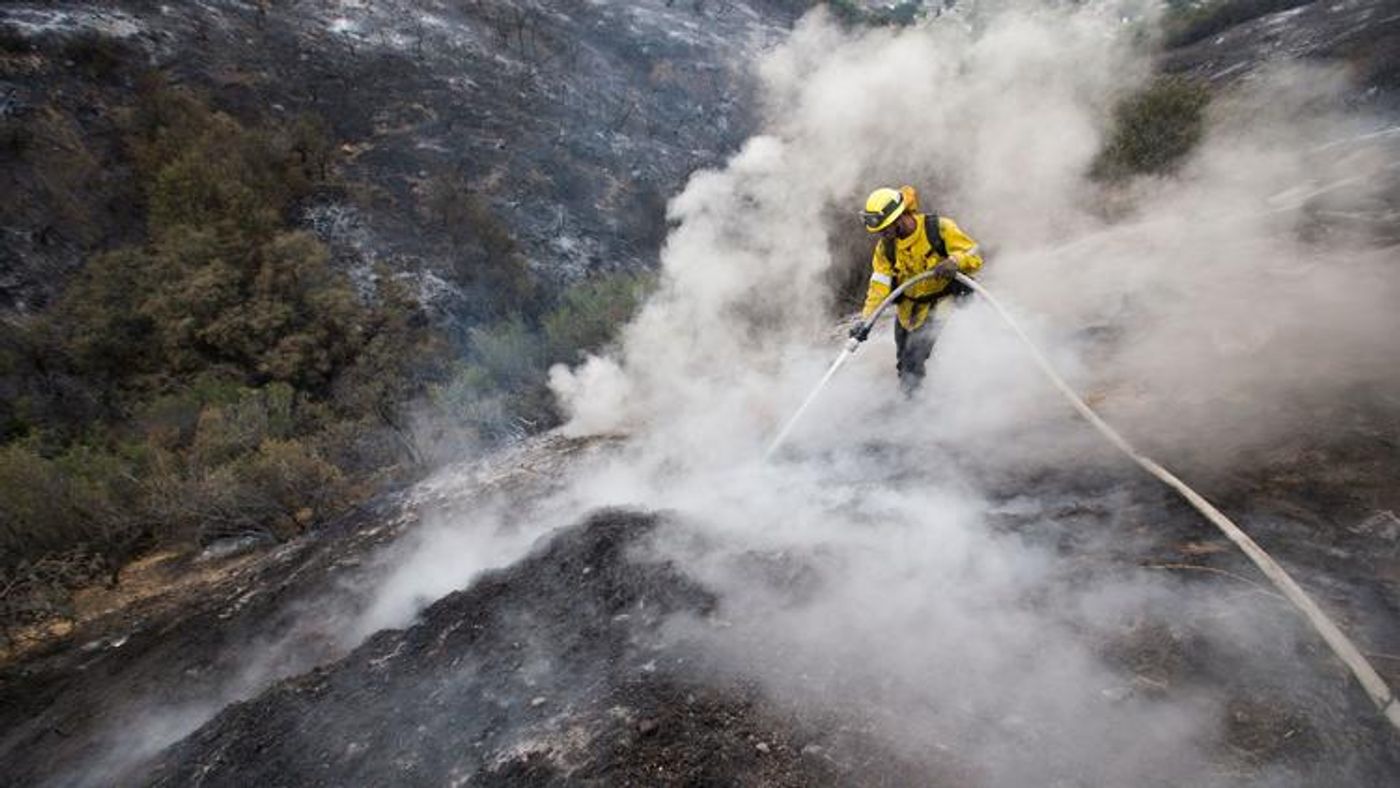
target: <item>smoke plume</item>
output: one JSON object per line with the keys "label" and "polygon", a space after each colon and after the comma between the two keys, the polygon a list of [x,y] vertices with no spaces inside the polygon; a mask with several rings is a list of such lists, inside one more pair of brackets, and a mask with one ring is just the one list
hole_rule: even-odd
{"label": "smoke plume", "polygon": [[[1131,475],[1055,394],[989,308],[967,303],[942,330],[926,384],[910,402],[898,395],[888,333],[867,342],[793,434],[791,455],[770,466],[760,461],[764,446],[830,363],[841,341],[830,277],[836,234],[863,234],[854,213],[870,188],[915,183],[927,207],[955,219],[988,250],[984,279],[1079,389],[1100,399],[1104,414],[1169,465],[1202,474],[1242,461],[1250,450],[1325,430],[1343,417],[1334,403],[1400,377],[1400,312],[1393,308],[1400,283],[1392,258],[1366,232],[1342,233],[1328,217],[1365,215],[1386,185],[1387,151],[1361,138],[1377,121],[1342,111],[1343,75],[1321,66],[1274,66],[1214,100],[1204,141],[1176,175],[1106,188],[1086,176],[1108,133],[1115,102],[1146,84],[1152,64],[1115,8],[1097,3],[1061,8],[1015,3],[910,29],[844,30],[816,12],[760,64],[768,124],[720,170],[697,173],[668,207],[674,227],[662,254],[662,287],[628,328],[616,353],[551,375],[574,434],[628,433],[628,449],[574,487],[578,502],[668,507],[707,538],[676,537],[656,545],[725,595],[724,622],[677,621],[675,636],[694,639],[717,671],[761,678],[785,702],[859,709],[894,742],[979,784],[1024,785],[1083,778],[1091,784],[1206,783],[1220,778],[1205,744],[1219,733],[1222,700],[1179,690],[1168,699],[1138,691],[1158,680],[1105,662],[1103,643],[1157,621],[1168,628],[1190,621],[1215,652],[1241,654],[1281,672],[1297,631],[1288,613],[1266,603],[1196,597],[1130,570],[1069,568],[1052,547],[1064,534],[1056,509],[1093,499],[1118,551],[1133,551],[1127,517],[1150,528],[1169,517],[1158,508],[1113,514],[1112,485],[1077,494],[1028,486],[1013,503],[1025,532],[999,529],[1010,481],[1042,468]],[[1113,550],[1080,543],[1081,558]]]}

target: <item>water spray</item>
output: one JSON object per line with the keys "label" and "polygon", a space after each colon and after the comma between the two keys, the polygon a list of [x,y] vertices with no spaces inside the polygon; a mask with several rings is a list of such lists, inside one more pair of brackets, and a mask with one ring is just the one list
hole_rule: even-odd
{"label": "water spray", "polygon": [[[857,350],[861,342],[853,337],[847,341],[841,352],[814,389],[809,394],[771,443],[765,453],[765,460],[771,459],[784,442],[794,427],[845,361]],[[894,289],[879,305],[870,316],[862,321],[862,328],[867,333],[876,323],[889,306],[894,303],[907,288],[918,282],[936,276],[932,270],[914,276]]]}
{"label": "water spray", "polygon": [[[958,272],[956,279],[986,301],[1021,341],[1041,370],[1072,406],[1109,442],[1154,477],[1171,487],[1248,556],[1270,581],[1301,614],[1350,670],[1379,710],[1396,729],[1400,731],[1400,703],[1384,680],[1356,646],[1282,567],[1247,534],[1206,499],[1161,465],[1140,453],[1098,414],[1069,386],[1001,304],[978,282]],[[818,384],[769,446],[764,459],[770,458],[782,444],[797,422],[849,356],[855,352],[859,342],[852,337]],[[895,289],[862,324],[869,331],[885,310],[910,285],[935,275],[931,270],[912,278]]]}

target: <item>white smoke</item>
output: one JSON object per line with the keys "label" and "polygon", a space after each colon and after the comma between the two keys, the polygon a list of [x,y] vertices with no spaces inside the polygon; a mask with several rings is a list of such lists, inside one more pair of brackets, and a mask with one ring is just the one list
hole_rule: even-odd
{"label": "white smoke", "polygon": [[[1218,101],[1205,143],[1178,178],[1137,182],[1128,218],[1106,219],[1099,189],[1084,177],[1105,136],[1111,104],[1148,78],[1148,62],[1111,9],[1095,6],[1053,10],[1022,6],[964,25],[848,33],[813,14],[761,66],[771,120],[766,134],[751,140],[723,171],[698,173],[669,209],[676,228],[662,253],[663,289],[628,329],[618,358],[591,360],[579,370],[555,369],[552,382],[579,433],[618,429],[657,436],[687,456],[700,444],[714,460],[741,456],[779,424],[835,350],[830,340],[829,241],[822,216],[833,204],[848,216],[871,186],[914,182],[934,209],[955,218],[992,252],[984,280],[1024,315],[1048,349],[1085,390],[1114,390],[1105,407],[1129,431],[1182,454],[1232,452],[1292,427],[1299,406],[1397,376],[1397,277],[1389,255],[1366,250],[1365,239],[1331,237],[1321,243],[1301,237],[1299,206],[1312,193],[1310,209],[1344,213],[1366,203],[1386,181],[1387,151],[1379,145],[1321,147],[1360,134],[1373,121],[1336,112],[1341,75],[1318,67],[1277,69]],[[923,397],[953,401],[938,420],[939,431],[1001,435],[992,422],[1017,431],[1061,410],[992,315],[974,307],[961,316],[934,357],[938,381]],[[843,429],[890,404],[867,391],[843,403],[837,391],[827,414],[846,413]],[[1119,341],[1089,360],[1073,339],[1086,329],[1110,329]],[[875,376],[890,352],[878,342],[866,345],[850,377]],[[854,221],[834,232],[860,233]]]}
{"label": "white smoke", "polygon": [[[1112,6],[1010,4],[974,18],[903,30],[844,31],[816,12],[760,65],[769,122],[722,170],[697,173],[669,208],[675,228],[662,253],[662,287],[629,327],[616,354],[551,374],[574,434],[626,432],[630,449],[574,488],[579,502],[665,507],[712,538],[658,545],[724,594],[723,623],[677,622],[678,636],[696,639],[721,670],[759,677],[780,699],[884,716],[872,725],[929,766],[960,769],[967,782],[1014,786],[1083,778],[1091,784],[1202,783],[1216,773],[1204,751],[1219,728],[1221,698],[1141,696],[1131,687],[1156,680],[1104,664],[1102,645],[1145,619],[1181,621],[1211,609],[1206,635],[1236,648],[1277,654],[1296,632],[1281,610],[1192,598],[1133,572],[1074,574],[1037,538],[997,533],[986,483],[1035,468],[1123,467],[1069,412],[989,309],[966,305],[943,331],[924,387],[911,402],[898,396],[888,335],[867,342],[793,434],[797,459],[765,466],[762,449],[835,355],[828,232],[860,233],[854,209],[873,186],[915,183],[931,209],[952,217],[990,250],[983,281],[1010,305],[1077,388],[1104,396],[1104,412],[1169,464],[1205,472],[1294,433],[1300,412],[1327,423],[1316,405],[1400,376],[1400,312],[1392,308],[1400,283],[1392,258],[1363,237],[1308,238],[1307,215],[1363,210],[1384,180],[1385,151],[1352,141],[1374,124],[1334,107],[1340,77],[1324,68],[1279,67],[1215,102],[1205,141],[1176,178],[1141,180],[1108,196],[1085,176],[1107,133],[1114,102],[1145,84],[1151,63]],[[807,580],[767,583],[754,569],[754,556],[775,557]],[[1028,520],[1053,529],[1052,502],[1030,500]],[[852,220],[839,228],[823,223],[833,206]]]}
{"label": "white smoke", "polygon": [[[711,458],[743,456],[785,416],[832,354],[829,333],[831,298],[826,275],[832,264],[823,217],[831,205],[850,207],[840,214],[852,216],[860,198],[874,185],[912,181],[924,187],[924,200],[993,247],[1009,250],[1017,243],[1041,245],[1091,221],[1075,198],[1086,189],[1082,175],[1098,149],[1105,111],[1125,79],[1146,73],[1107,14],[1047,12],[1000,15],[977,34],[954,24],[910,31],[873,30],[853,37],[814,14],[760,68],[769,97],[770,132],[749,142],[724,171],[699,173],[669,208],[677,226],[663,251],[663,289],[626,331],[620,360],[592,360],[578,373],[556,368],[552,382],[579,430],[614,429],[665,435],[663,443],[683,447],[706,445]],[[978,376],[991,375],[999,390],[1027,388],[1021,358],[969,359]],[[827,415],[887,412],[895,404],[883,393],[862,390],[843,403],[838,391],[829,400]],[[848,378],[875,379],[875,366],[888,366],[888,350],[871,342]],[[983,317],[978,333],[997,347],[1003,335]],[[719,456],[713,450],[720,435],[735,437]],[[853,221],[839,232],[861,232]]]}

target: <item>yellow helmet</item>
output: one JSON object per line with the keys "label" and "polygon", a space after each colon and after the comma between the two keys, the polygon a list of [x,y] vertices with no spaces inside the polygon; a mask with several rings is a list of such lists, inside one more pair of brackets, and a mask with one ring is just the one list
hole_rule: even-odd
{"label": "yellow helmet", "polygon": [[870,194],[861,215],[864,224],[868,232],[877,233],[888,227],[907,209],[908,205],[902,192],[893,188],[883,187],[877,189]]}

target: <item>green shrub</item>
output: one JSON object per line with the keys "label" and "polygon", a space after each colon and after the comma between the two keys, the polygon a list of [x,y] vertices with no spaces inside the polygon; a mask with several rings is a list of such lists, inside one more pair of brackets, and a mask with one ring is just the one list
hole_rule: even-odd
{"label": "green shrub", "polygon": [[464,426],[475,440],[492,441],[516,438],[554,423],[556,419],[550,395],[545,385],[549,359],[548,341],[521,318],[515,317],[488,326],[473,328],[469,333],[468,362],[458,365],[446,383],[429,389],[435,418],[442,421],[431,428],[440,431]]}
{"label": "green shrub", "polygon": [[199,413],[189,457],[196,467],[213,468],[231,461],[255,449],[266,436],[266,424],[259,409],[252,407],[229,406],[225,407],[207,407]]}
{"label": "green shrub", "polygon": [[863,24],[866,20],[866,12],[864,8],[852,0],[826,0],[824,4],[835,19],[847,24]]}
{"label": "green shrub", "polygon": [[[384,430],[393,448],[394,462],[407,461],[418,465],[423,459],[412,435],[407,404],[426,396],[428,385],[446,377],[452,351],[444,337],[432,329],[429,319],[404,282],[381,270],[376,280],[376,297],[364,320],[363,340],[358,348],[353,362],[339,374],[331,387],[331,402],[341,417],[357,421],[370,420],[376,430]],[[380,454],[386,445],[377,441],[372,451]]]}
{"label": "green shrub", "polygon": [[5,438],[0,441],[19,439],[31,441],[31,447],[51,457],[72,441],[81,440],[90,429],[103,419],[113,415],[114,395],[100,380],[74,375],[66,336],[42,315],[25,315],[3,322],[10,329],[0,333],[1,355],[4,367],[0,372],[0,411],[8,422]]}
{"label": "green shrub", "polygon": [[142,101],[127,120],[129,147],[149,199],[150,246],[95,256],[53,314],[71,340],[69,348],[79,370],[131,384],[136,376],[180,380],[220,365],[242,370],[248,385],[277,379],[307,389],[325,386],[355,353],[363,311],[345,277],[330,270],[324,246],[307,234],[283,231],[283,207],[309,188],[307,169],[323,169],[328,144],[315,142],[316,122],[303,118],[287,133],[246,129],[228,116],[209,111],[193,96],[156,80],[143,86]]}
{"label": "green shrub", "polygon": [[[381,270],[373,293],[364,299],[331,264],[324,244],[287,226],[288,208],[328,175],[333,148],[320,121],[308,116],[287,125],[247,125],[213,110],[195,94],[153,78],[142,80],[139,103],[120,119],[132,177],[141,183],[148,237],[142,245],[94,254],[49,310],[24,323],[0,323],[0,452],[0,573],[25,571],[25,577],[78,578],[54,567],[98,564],[111,574],[139,548],[156,544],[197,546],[220,537],[253,532],[287,538],[341,511],[388,479],[399,478],[422,459],[409,417],[418,401],[449,380],[448,347],[404,282]],[[564,299],[570,318],[556,318],[549,341],[537,330],[538,303],[533,276],[506,229],[481,199],[458,192],[436,209],[466,228],[476,263],[461,272],[494,322],[470,332],[466,350],[477,373],[447,386],[472,402],[467,417],[493,438],[518,433],[550,416],[543,380],[551,352],[601,340],[603,320],[589,321],[591,311],[613,309],[623,295],[601,291]],[[50,124],[55,135],[74,131],[59,117]],[[49,166],[27,152],[24,166]],[[506,318],[513,304],[529,318]],[[85,171],[69,167],[63,185]]]}
{"label": "green shrub", "polygon": [[275,439],[287,439],[299,433],[298,395],[295,389],[285,382],[275,381],[259,389],[256,393],[260,415],[266,435]]}
{"label": "green shrub", "polygon": [[500,420],[505,414],[495,405],[491,405],[486,419],[478,419],[475,411],[497,388],[489,372],[481,366],[468,363],[457,363],[446,381],[430,387],[430,398],[435,407],[441,412],[460,415],[465,422]]}
{"label": "green shrub", "polygon": [[134,177],[149,185],[164,165],[178,158],[197,143],[214,121],[215,115],[202,98],[189,89],[171,85],[165,75],[159,72],[149,72],[141,76],[137,86],[137,100],[131,108],[123,112],[121,125],[126,150],[133,163]]}
{"label": "green shrub", "polygon": [[[0,323],[0,587],[22,589],[0,601],[0,623],[57,610],[71,585],[92,580],[92,565],[110,577],[139,550],[157,544],[197,546],[223,536],[260,532],[284,539],[333,516],[417,457],[402,413],[446,370],[444,345],[403,283],[383,274],[368,304],[359,297],[346,276],[334,270],[320,241],[287,227],[287,208],[328,175],[333,148],[320,121],[307,115],[290,124],[249,127],[208,107],[198,96],[156,78],[142,81],[140,102],[121,119],[132,174],[146,199],[147,244],[93,255],[49,310],[27,321]],[[70,118],[42,112],[26,126],[76,152],[60,161],[26,148],[25,161],[60,197],[94,179]],[[510,238],[487,233],[484,244],[509,252]],[[86,62],[100,68],[100,52]]]}
{"label": "green shrub", "polygon": [[1165,174],[1174,170],[1197,145],[1204,133],[1204,111],[1210,100],[1209,91],[1199,83],[1179,77],[1158,77],[1149,86],[1119,103],[1114,112],[1114,124],[1107,143],[1092,165],[1091,175],[1097,179],[1113,181],[1141,174]]}
{"label": "green shrub", "polygon": [[444,175],[431,178],[423,187],[420,202],[420,209],[427,219],[459,241],[476,241],[490,257],[502,257],[518,253],[517,245],[510,231],[491,210],[486,200],[458,176]]}
{"label": "green shrub", "polygon": [[[158,371],[187,377],[218,366],[240,370],[249,385],[276,379],[307,390],[324,386],[355,355],[365,314],[347,279],[328,268],[325,246],[304,233],[282,233],[255,247],[231,245],[215,233],[184,226],[173,228],[151,252],[131,250],[94,259],[83,285],[72,290],[58,314],[76,340],[75,351],[82,362],[101,366],[104,353],[116,371]],[[134,289],[123,289],[121,285],[143,283]]]}
{"label": "green shrub", "polygon": [[245,236],[250,240],[266,239],[281,225],[281,212],[292,195],[292,185],[284,177],[282,153],[275,149],[268,135],[248,131],[227,115],[215,114],[202,122],[203,129],[199,136],[181,147],[178,154],[165,162],[155,171],[149,186],[149,221],[152,237],[158,239],[171,228],[186,227],[217,230],[222,235]]}
{"label": "green shrub", "polygon": [[825,0],[824,3],[834,18],[847,25],[886,26],[909,26],[924,15],[922,3],[915,0],[903,0],[893,5],[874,8],[854,0]]}
{"label": "green shrub", "polygon": [[179,459],[172,455],[163,455],[147,476],[146,505],[155,525],[157,539],[163,544],[188,547],[203,545],[220,538],[240,536],[252,533],[271,535],[275,529],[267,522],[277,514],[259,498],[257,491],[239,477],[237,467],[232,463],[198,473],[188,473]]}
{"label": "green shrub", "polygon": [[22,445],[12,444],[0,448],[0,501],[5,502],[0,508],[0,550],[9,560],[65,549],[83,541],[84,534],[80,518],[70,501],[68,486],[60,471],[54,463]]}
{"label": "green shrub", "polygon": [[327,125],[317,115],[303,114],[287,124],[263,124],[250,128],[225,113],[214,111],[195,92],[172,86],[161,74],[143,76],[136,105],[124,114],[123,127],[126,146],[149,201],[149,220],[152,236],[157,238],[170,228],[184,225],[250,236],[260,241],[283,226],[283,214],[290,201],[308,194],[330,175],[334,149]]}
{"label": "green shrub", "polygon": [[547,361],[547,350],[541,337],[518,316],[485,327],[471,329],[469,355],[473,362],[483,370],[494,387],[507,390],[518,389],[538,382]]}
{"label": "green shrub", "polygon": [[235,406],[252,393],[235,378],[231,380],[216,370],[196,377],[186,385],[179,387],[175,390],[145,399],[137,404],[131,422],[141,440],[159,449],[171,451],[183,451],[194,444],[203,415],[206,411]]}
{"label": "green shrub", "polygon": [[308,441],[267,439],[250,449],[241,441],[224,445],[225,461],[207,467],[202,461],[217,462],[221,457],[212,453],[190,455],[187,459],[170,452],[157,453],[143,480],[144,507],[160,541],[169,544],[202,545],[221,538],[258,534],[286,540],[342,511],[351,501],[343,474]]}
{"label": "green shrub", "polygon": [[70,589],[96,581],[107,569],[86,547],[96,536],[74,497],[75,487],[56,462],[43,457],[26,445],[15,443],[0,447],[0,544],[0,632],[0,638],[6,637],[11,626],[71,614]]}
{"label": "green shrub", "polygon": [[409,479],[419,471],[420,455],[415,436],[408,435],[405,430],[388,426],[378,417],[326,419],[326,425],[305,440],[316,448],[316,453],[344,474],[344,490],[348,503],[374,493],[381,483]]}
{"label": "green shrub", "polygon": [[548,362],[578,362],[582,353],[597,351],[614,338],[620,328],[631,319],[639,305],[654,285],[655,279],[652,275],[620,272],[584,281],[566,290],[557,306],[542,319]]}
{"label": "green shrub", "polygon": [[108,381],[150,371],[155,366],[158,343],[154,341],[155,325],[153,318],[142,309],[144,296],[152,286],[148,257],[140,250],[128,249],[98,255],[71,281],[51,315],[66,338],[66,350],[82,371]]}
{"label": "green shrub", "polygon": [[297,192],[308,192],[317,184],[325,181],[330,177],[335,154],[330,128],[320,116],[309,113],[301,113],[291,125],[280,130],[278,148],[290,152],[287,171],[289,183]]}
{"label": "green shrub", "polygon": [[0,563],[8,569],[20,561],[82,548],[85,553],[101,554],[104,549],[129,550],[139,539],[142,527],[139,517],[133,515],[132,502],[137,494],[136,484],[127,465],[119,457],[85,446],[76,446],[57,459],[47,459],[31,449],[18,443],[0,447],[0,499],[6,503],[0,510]]}
{"label": "green shrub", "polygon": [[537,375],[528,386],[511,390],[502,389],[490,370],[475,364],[466,363],[460,365],[446,382],[430,387],[430,401],[433,409],[431,421],[425,427],[434,443],[450,441],[476,443],[488,443],[514,439],[553,422],[552,402],[543,382],[543,370],[536,370]]}
{"label": "green shrub", "polygon": [[619,329],[628,322],[655,281],[652,275],[620,272],[581,282],[566,290],[536,328],[519,316],[469,330],[467,362],[457,364],[445,381],[429,388],[431,412],[422,428],[430,435],[429,443],[459,440],[488,442],[515,438],[558,422],[558,417],[547,383],[548,367],[557,362],[577,363],[584,351],[597,351],[615,338]]}
{"label": "green shrub", "polygon": [[325,460],[315,449],[300,441],[268,439],[237,465],[237,476],[264,500],[256,510],[265,513],[264,520],[270,520],[276,537],[287,538],[339,512],[345,506],[344,479],[340,470]]}
{"label": "green shrub", "polygon": [[145,540],[145,524],[140,508],[141,489],[130,460],[107,450],[79,443],[55,459],[55,465],[65,480],[70,504],[76,511],[87,533],[83,542],[90,552],[114,555],[113,565],[117,566],[130,556],[135,546]]}
{"label": "green shrub", "polygon": [[99,217],[106,201],[108,189],[99,159],[88,146],[89,138],[71,112],[47,104],[34,107],[21,114],[0,120],[0,151],[8,158],[6,185],[17,184],[24,198],[0,200],[0,222],[33,227],[85,246],[101,237],[103,231]]}

